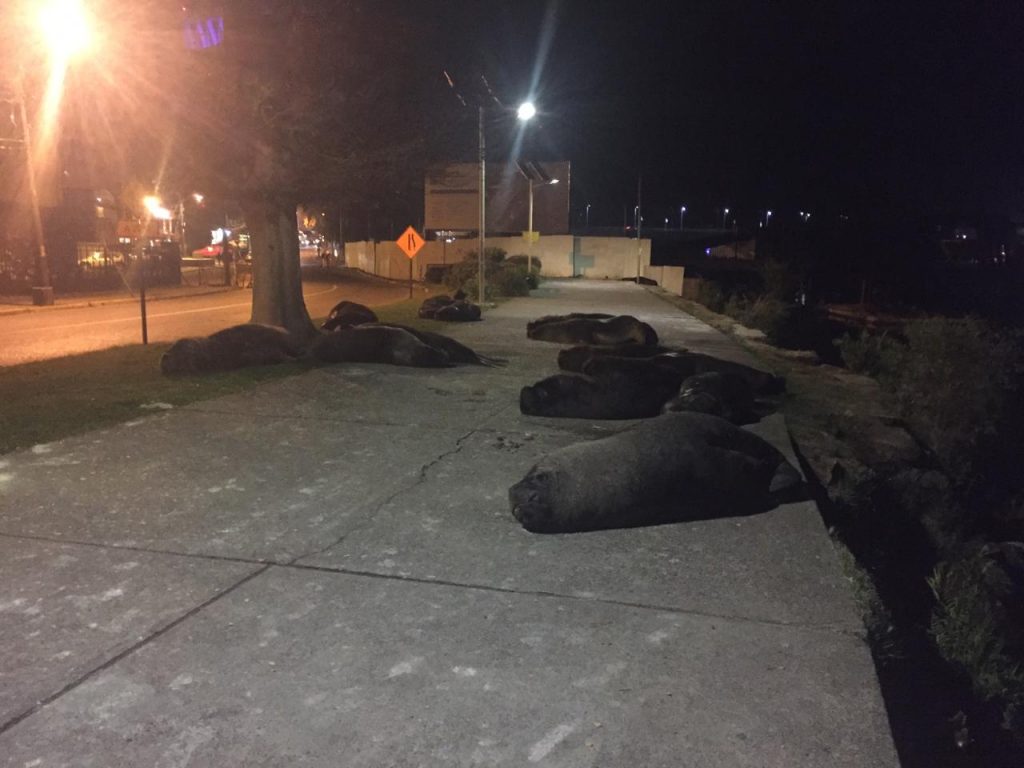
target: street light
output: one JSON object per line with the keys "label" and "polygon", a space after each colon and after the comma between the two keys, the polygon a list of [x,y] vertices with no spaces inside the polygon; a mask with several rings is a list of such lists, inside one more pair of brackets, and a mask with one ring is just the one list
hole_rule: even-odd
{"label": "street light", "polygon": [[587,203],[585,207],[585,227],[589,230],[589,215],[591,204]]}
{"label": "street light", "polygon": [[723,209],[722,227],[723,229],[726,227],[726,223],[727,217],[730,211],[731,210],[727,207]]}
{"label": "street light", "polygon": [[683,228],[683,221],[685,213],[687,210],[686,206],[680,206],[680,230],[684,229]]}
{"label": "street light", "polygon": [[519,164],[519,171],[528,179],[528,232],[529,244],[527,256],[528,260],[528,273],[532,272],[532,256],[534,236],[533,224],[534,196],[535,177],[541,177],[540,186],[554,185],[560,183],[558,178],[547,178],[541,167],[535,163]]}
{"label": "street light", "polygon": [[[91,20],[80,0],[49,0],[36,11],[34,30],[39,41],[48,51],[51,58],[51,68],[42,109],[44,136],[48,135],[54,125],[66,69],[71,59],[90,48],[95,37]],[[29,121],[25,104],[24,83],[24,65],[19,62],[14,79],[15,100],[18,104],[26,162],[26,179],[29,190],[37,252],[35,269],[37,286],[33,286],[33,304],[53,304],[50,269],[41,218],[37,179],[37,159],[33,137],[33,128]]]}

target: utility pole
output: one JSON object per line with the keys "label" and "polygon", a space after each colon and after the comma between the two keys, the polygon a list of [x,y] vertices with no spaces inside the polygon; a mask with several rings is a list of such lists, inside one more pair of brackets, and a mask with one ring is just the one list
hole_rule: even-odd
{"label": "utility pole", "polygon": [[485,294],[485,279],[484,275],[485,265],[484,250],[485,246],[486,206],[486,178],[485,155],[485,110],[482,104],[478,107],[479,174],[479,223],[478,264],[478,303],[483,306]]}
{"label": "utility pole", "polygon": [[642,252],[641,230],[642,226],[642,175],[639,175],[638,181],[636,225],[637,235],[637,266],[636,285],[640,284]]}

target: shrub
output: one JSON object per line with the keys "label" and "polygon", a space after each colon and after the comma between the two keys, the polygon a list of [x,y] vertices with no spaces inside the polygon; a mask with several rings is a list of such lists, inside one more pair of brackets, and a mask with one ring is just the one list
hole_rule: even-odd
{"label": "shrub", "polygon": [[958,485],[965,489],[973,482],[993,473],[984,471],[988,460],[1004,456],[1021,437],[1020,411],[1018,401],[1019,378],[1024,368],[1019,339],[1015,334],[998,333],[986,323],[976,318],[958,319],[933,318],[909,323],[905,329],[907,345],[893,374],[893,385],[902,410],[919,435],[934,450],[938,460]]}
{"label": "shrub", "polygon": [[[530,277],[527,273],[526,267],[506,259],[506,252],[499,248],[488,248],[485,252],[485,301],[500,296],[527,296],[531,287]],[[478,292],[478,262],[476,252],[468,254],[463,261],[456,264],[450,269],[445,279],[445,286],[451,291],[463,290],[471,299],[479,301]]]}
{"label": "shrub", "polygon": [[[532,267],[526,275],[526,279],[530,289],[535,289],[539,286],[541,279],[540,275],[542,267],[542,263],[538,257],[532,257]],[[507,256],[506,263],[521,266],[526,270],[531,260],[529,256],[521,254]]]}
{"label": "shrub", "polygon": [[488,277],[488,281],[493,287],[496,294],[500,296],[528,296],[530,289],[529,274],[525,266],[510,264],[506,262],[498,267]]}
{"label": "shrub", "polygon": [[1024,667],[1008,651],[1006,639],[1008,628],[1006,611],[1000,599],[990,586],[997,566],[980,548],[975,552],[952,562],[939,563],[929,581],[936,602],[930,632],[942,656],[963,671],[969,678],[976,693],[985,700],[997,699],[1006,704],[1024,702]]}
{"label": "shrub", "polygon": [[862,332],[855,335],[848,333],[834,342],[840,353],[844,366],[854,372],[878,378],[892,377],[899,369],[906,346],[886,333],[876,334]]}
{"label": "shrub", "polygon": [[726,305],[727,297],[718,284],[703,278],[700,282],[698,290],[697,301],[705,306],[712,311],[718,313],[722,313]]}
{"label": "shrub", "polygon": [[790,305],[778,299],[767,296],[760,296],[750,303],[738,318],[742,324],[763,331],[769,341],[778,345],[784,339]]}

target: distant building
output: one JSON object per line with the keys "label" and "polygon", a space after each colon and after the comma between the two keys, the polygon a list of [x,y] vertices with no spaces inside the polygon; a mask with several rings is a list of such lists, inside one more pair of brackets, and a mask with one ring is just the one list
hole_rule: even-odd
{"label": "distant building", "polygon": [[[528,230],[529,177],[533,177],[533,230],[543,235],[569,234],[570,165],[569,161],[490,164],[486,164],[486,230],[488,235],[516,235]],[[453,163],[428,169],[424,185],[425,230],[431,238],[439,232],[453,233],[459,236],[471,236],[479,231],[479,165],[474,163]]]}

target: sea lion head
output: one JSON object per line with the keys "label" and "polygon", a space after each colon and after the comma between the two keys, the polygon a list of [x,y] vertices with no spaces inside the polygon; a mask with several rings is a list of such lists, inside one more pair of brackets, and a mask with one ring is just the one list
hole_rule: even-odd
{"label": "sea lion head", "polygon": [[555,495],[557,482],[557,473],[549,468],[544,468],[538,465],[532,468],[525,478],[511,487],[509,491],[509,496],[512,514],[526,530],[536,533],[553,533],[564,530],[555,516],[552,501]]}
{"label": "sea lion head", "polygon": [[185,338],[174,342],[162,356],[160,362],[161,373],[168,376],[194,373],[199,370],[199,361],[205,354],[203,339],[193,338]]}

